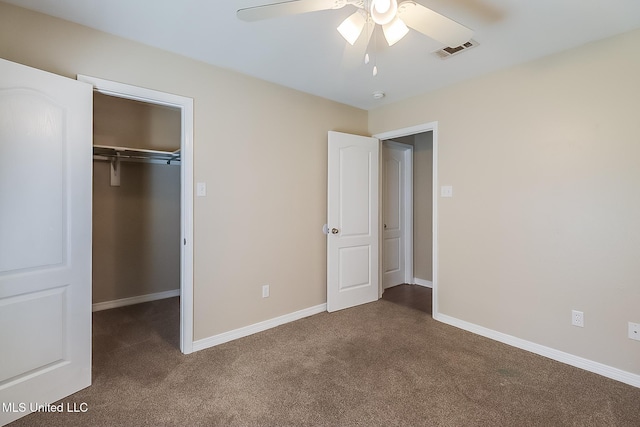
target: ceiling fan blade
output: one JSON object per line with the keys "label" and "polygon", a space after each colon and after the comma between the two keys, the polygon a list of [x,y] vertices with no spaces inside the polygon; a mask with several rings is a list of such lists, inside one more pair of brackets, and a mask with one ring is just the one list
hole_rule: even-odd
{"label": "ceiling fan blade", "polygon": [[332,9],[339,9],[346,5],[346,1],[336,0],[290,0],[285,1],[240,9],[237,12],[237,17],[241,20],[249,22],[274,18],[284,16],[300,14],[310,12]]}
{"label": "ceiling fan blade", "polygon": [[456,47],[465,43],[470,40],[473,34],[472,30],[411,0],[407,0],[399,4],[398,9],[398,15],[406,25],[423,34],[444,44],[449,47]]}

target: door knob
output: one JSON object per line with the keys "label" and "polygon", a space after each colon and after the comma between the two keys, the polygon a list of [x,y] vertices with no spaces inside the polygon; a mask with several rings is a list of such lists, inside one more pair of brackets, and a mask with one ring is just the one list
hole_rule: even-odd
{"label": "door knob", "polygon": [[339,233],[339,230],[336,228],[332,228],[331,231],[332,235],[333,233],[334,235]]}

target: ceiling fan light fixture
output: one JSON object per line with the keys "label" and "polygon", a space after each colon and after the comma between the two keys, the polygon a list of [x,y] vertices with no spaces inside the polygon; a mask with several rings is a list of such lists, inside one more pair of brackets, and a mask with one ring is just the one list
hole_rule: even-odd
{"label": "ceiling fan light fixture", "polygon": [[342,22],[337,28],[338,31],[346,41],[352,45],[354,45],[357,40],[362,32],[363,29],[366,22],[366,19],[360,11],[356,11]]}
{"label": "ceiling fan light fixture", "polygon": [[409,31],[408,27],[405,24],[402,20],[396,17],[393,21],[383,26],[383,32],[389,46],[393,45],[403,38]]}
{"label": "ceiling fan light fixture", "polygon": [[382,13],[384,13],[388,11],[388,10],[391,6],[391,1],[389,0],[376,0],[378,1],[374,1],[374,8],[375,6],[377,12]]}
{"label": "ceiling fan light fixture", "polygon": [[372,0],[370,7],[370,13],[371,17],[376,24],[381,25],[385,25],[392,21],[396,16],[398,8],[397,0]]}

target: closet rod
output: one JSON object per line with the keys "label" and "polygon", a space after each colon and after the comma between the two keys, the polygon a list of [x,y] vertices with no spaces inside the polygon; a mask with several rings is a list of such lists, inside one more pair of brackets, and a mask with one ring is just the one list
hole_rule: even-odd
{"label": "closet rod", "polygon": [[180,150],[170,151],[165,151],[124,147],[100,145],[94,145],[93,148],[94,159],[100,160],[119,159],[117,160],[143,161],[150,160],[166,162],[168,164],[180,161]]}

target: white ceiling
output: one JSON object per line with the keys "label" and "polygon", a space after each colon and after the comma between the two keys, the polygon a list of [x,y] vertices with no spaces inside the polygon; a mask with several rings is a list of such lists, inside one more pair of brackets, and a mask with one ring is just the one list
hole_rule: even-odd
{"label": "white ceiling", "polygon": [[[250,23],[239,21],[235,13],[238,8],[272,2],[277,0],[1,0],[8,3],[35,10],[186,56],[360,108],[370,109],[383,104],[398,101],[495,70],[560,51],[640,27],[640,0],[417,0],[422,4],[474,30],[474,39],[481,45],[444,61],[430,53],[444,46],[413,30],[402,40],[392,47],[387,47],[382,36],[378,36],[376,60],[379,71],[377,77],[372,76],[371,65],[365,66],[355,48],[347,44],[335,28],[355,10],[352,5],[338,10],[331,10]],[[382,100],[373,100],[372,93],[379,90],[387,94]]]}

